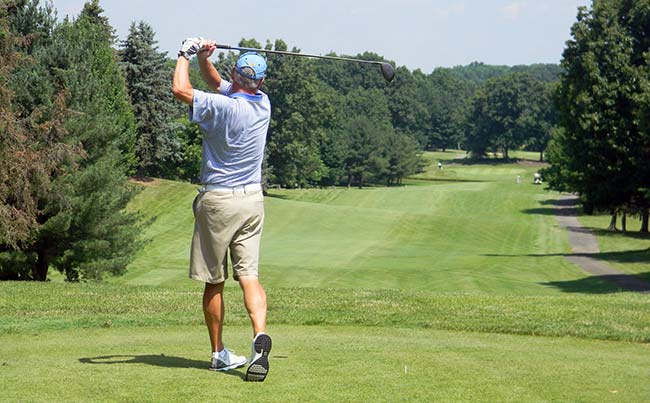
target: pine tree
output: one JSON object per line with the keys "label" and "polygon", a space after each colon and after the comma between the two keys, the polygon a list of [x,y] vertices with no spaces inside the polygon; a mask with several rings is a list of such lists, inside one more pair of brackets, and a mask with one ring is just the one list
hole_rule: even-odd
{"label": "pine tree", "polygon": [[137,136],[135,149],[138,159],[138,171],[139,175],[164,176],[174,170],[173,166],[182,161],[182,145],[177,133],[179,125],[175,123],[175,117],[178,113],[176,104],[169,89],[172,71],[166,67],[166,59],[164,53],[158,52],[154,32],[151,26],[144,22],[138,24],[132,23],[127,39],[122,42],[120,51],[121,65],[124,71],[129,95],[136,119],[136,126]]}
{"label": "pine tree", "polygon": [[[43,150],[44,157],[57,156],[59,163],[43,171],[51,175],[24,174],[38,191],[34,202],[37,207],[29,224],[30,235],[29,242],[10,244],[5,237],[1,240],[5,251],[0,258],[3,272],[14,272],[14,278],[46,280],[49,268],[53,267],[63,272],[68,280],[91,278],[100,279],[106,273],[122,274],[140,244],[138,238],[140,227],[138,215],[123,210],[136,190],[127,182],[126,173],[133,158],[134,121],[126,93],[124,80],[116,61],[110,26],[101,18],[83,12],[75,21],[65,21],[54,28],[49,42],[37,43],[30,49],[34,63],[21,66],[14,76],[39,78],[46,93],[23,105],[16,100],[31,100],[23,93],[30,88],[15,87],[17,96],[10,100],[13,108],[23,114],[29,113],[23,132],[30,136],[15,136],[20,147],[30,150]],[[24,186],[19,176],[6,181],[17,188]],[[26,167],[38,161],[36,156],[26,160]],[[18,14],[26,9],[15,7]]]}
{"label": "pine tree", "polygon": [[[18,1],[0,3],[0,104],[0,278],[20,279],[30,277],[29,257],[20,251],[35,244],[40,228],[40,218],[46,208],[45,201],[52,190],[55,177],[68,165],[73,166],[81,151],[79,147],[66,141],[67,132],[63,127],[63,121],[67,115],[62,92],[55,92],[39,75],[31,75],[31,86],[23,86],[22,78],[30,75],[25,73],[35,69],[36,63],[30,55],[34,47],[46,39],[54,20],[50,9],[40,9],[37,1]],[[43,101],[37,107],[21,105],[19,100],[35,99],[24,95],[35,87],[42,91],[37,94]]]}

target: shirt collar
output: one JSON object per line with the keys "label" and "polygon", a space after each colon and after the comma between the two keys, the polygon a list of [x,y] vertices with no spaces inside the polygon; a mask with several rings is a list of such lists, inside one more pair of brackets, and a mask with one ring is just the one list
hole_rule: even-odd
{"label": "shirt collar", "polygon": [[231,98],[242,98],[249,101],[256,102],[262,101],[263,97],[263,95],[261,92],[257,92],[255,95],[241,92],[237,92],[230,95]]}

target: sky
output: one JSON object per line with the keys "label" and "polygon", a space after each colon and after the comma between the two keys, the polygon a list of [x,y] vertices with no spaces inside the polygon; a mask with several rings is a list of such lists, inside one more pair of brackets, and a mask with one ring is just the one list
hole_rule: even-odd
{"label": "sky", "polygon": [[[353,56],[366,51],[374,52],[410,70],[419,69],[428,74],[438,67],[466,65],[475,61],[496,65],[513,65],[543,63],[559,63],[579,6],[590,6],[591,0],[390,0],[286,0],[204,1],[99,0],[120,40],[125,38],[132,22],[144,21],[153,27],[160,50],[174,58],[183,38],[199,36],[215,40],[219,43],[236,46],[242,38],[255,39],[264,45],[267,40],[283,39],[290,48],[297,47],[304,53],[325,54],[331,52]],[[60,18],[77,16],[83,7],[85,0],[52,0]]]}

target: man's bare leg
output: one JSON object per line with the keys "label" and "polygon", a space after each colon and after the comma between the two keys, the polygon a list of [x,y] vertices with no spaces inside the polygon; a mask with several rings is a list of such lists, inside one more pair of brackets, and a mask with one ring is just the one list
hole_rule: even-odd
{"label": "man's bare leg", "polygon": [[241,276],[239,279],[239,283],[244,295],[244,302],[250,318],[253,329],[253,336],[266,331],[266,321],[267,305],[265,292],[259,281],[257,276]]}
{"label": "man's bare leg", "polygon": [[213,352],[221,351],[224,347],[222,337],[222,332],[224,312],[223,292],[224,286],[224,282],[217,284],[206,283],[205,286],[203,298],[203,308],[205,320],[209,334]]}
{"label": "man's bare leg", "polygon": [[252,353],[246,373],[245,381],[264,381],[269,371],[269,354],[272,346],[272,342],[270,336],[266,334],[266,314],[267,310],[266,295],[264,290],[256,276],[243,276],[239,278],[239,282],[244,294],[244,302],[250,318],[253,329],[254,339],[252,345]]}

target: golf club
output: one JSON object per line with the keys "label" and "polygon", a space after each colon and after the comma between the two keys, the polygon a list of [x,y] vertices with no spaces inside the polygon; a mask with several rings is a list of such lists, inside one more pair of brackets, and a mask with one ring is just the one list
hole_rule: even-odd
{"label": "golf club", "polygon": [[378,61],[374,61],[358,59],[342,57],[328,56],[317,55],[293,52],[261,49],[241,47],[235,47],[228,45],[223,45],[219,44],[215,46],[220,49],[258,52],[275,54],[306,57],[354,62],[359,63],[379,65],[383,76],[388,82],[392,81],[395,75],[395,71],[393,67],[390,63]]}

